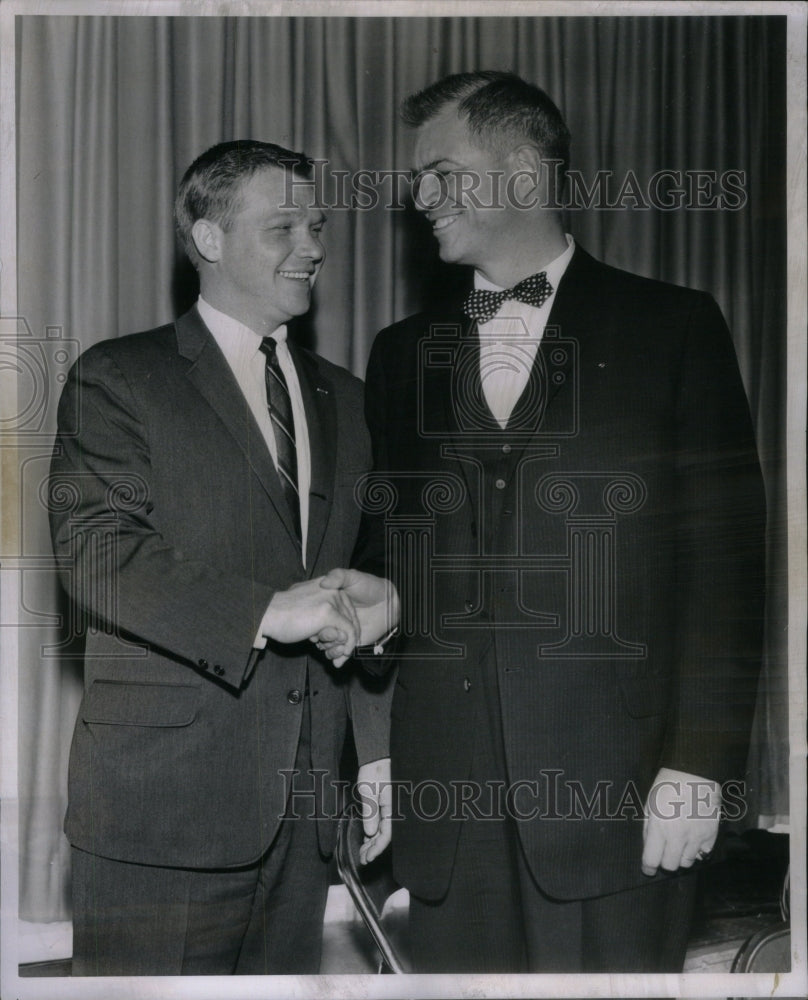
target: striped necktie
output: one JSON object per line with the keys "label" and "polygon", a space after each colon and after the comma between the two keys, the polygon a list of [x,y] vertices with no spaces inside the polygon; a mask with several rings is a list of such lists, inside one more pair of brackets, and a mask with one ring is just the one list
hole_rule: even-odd
{"label": "striped necktie", "polygon": [[302,537],[301,530],[300,504],[297,477],[297,456],[292,405],[287,383],[277,357],[277,342],[271,337],[264,337],[259,349],[266,355],[265,372],[265,382],[268,408],[273,428],[276,444],[278,474],[291,512],[296,533],[299,543]]}

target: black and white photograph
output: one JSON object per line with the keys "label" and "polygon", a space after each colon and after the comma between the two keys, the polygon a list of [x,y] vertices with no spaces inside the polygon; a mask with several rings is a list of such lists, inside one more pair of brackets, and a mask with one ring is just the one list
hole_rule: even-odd
{"label": "black and white photograph", "polygon": [[806,926],[806,34],[806,3],[542,2],[2,0],[0,17],[0,995],[8,1000],[120,998],[801,997],[808,993]]}

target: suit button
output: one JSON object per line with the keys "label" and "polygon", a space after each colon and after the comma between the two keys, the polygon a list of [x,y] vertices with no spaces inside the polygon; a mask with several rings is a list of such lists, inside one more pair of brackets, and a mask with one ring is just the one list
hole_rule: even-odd
{"label": "suit button", "polygon": [[301,691],[298,689],[291,689],[287,694],[287,701],[292,705],[297,705],[301,703],[302,697]]}
{"label": "suit button", "polygon": [[203,669],[207,669],[209,665],[207,660],[201,657],[198,661],[198,666]]}
{"label": "suit button", "polygon": [[511,453],[512,449],[512,448],[511,444],[505,443],[502,447],[502,453],[507,455]]}
{"label": "suit button", "polygon": [[499,478],[495,481],[495,485],[497,489],[502,490],[506,487],[506,483],[504,479]]}
{"label": "suit button", "polygon": [[225,669],[221,665],[217,664],[213,667],[214,674],[220,677],[225,675]]}
{"label": "suit button", "polygon": [[463,683],[464,690],[468,693],[471,689],[471,682],[469,678],[465,676]]}

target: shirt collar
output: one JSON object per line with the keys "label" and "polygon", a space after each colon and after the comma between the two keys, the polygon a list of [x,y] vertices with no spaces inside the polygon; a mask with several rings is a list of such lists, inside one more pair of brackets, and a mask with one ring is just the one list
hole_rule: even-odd
{"label": "shirt collar", "polygon": [[[567,244],[565,251],[543,268],[550,284],[555,291],[573,255],[575,247],[575,242],[571,234],[565,233]],[[480,272],[475,270],[474,275],[474,288],[494,291],[503,291],[504,287],[495,284],[484,277]]]}
{"label": "shirt collar", "polygon": [[[263,338],[253,330],[233,317],[215,308],[200,296],[197,301],[197,308],[201,317],[211,332],[218,341],[224,340],[254,342],[256,352]],[[270,335],[278,344],[285,343],[287,337],[287,325],[281,325]]]}

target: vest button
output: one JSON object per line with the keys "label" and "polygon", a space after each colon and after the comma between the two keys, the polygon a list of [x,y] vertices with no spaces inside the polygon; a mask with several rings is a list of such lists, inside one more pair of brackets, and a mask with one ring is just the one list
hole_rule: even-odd
{"label": "vest button", "polygon": [[465,608],[467,612],[469,612],[473,611],[474,607],[474,602],[471,600],[466,600],[465,603]]}
{"label": "vest button", "polygon": [[495,481],[495,485],[497,489],[502,490],[506,487],[506,483],[504,479],[499,478]]}
{"label": "vest button", "polygon": [[511,444],[505,443],[502,447],[502,452],[507,455],[511,453],[512,449],[512,448]]}
{"label": "vest button", "polygon": [[471,689],[471,682],[469,678],[465,676],[463,683],[464,690],[468,693]]}
{"label": "vest button", "polygon": [[302,699],[302,695],[299,689],[291,689],[287,694],[287,701],[292,705],[298,705]]}

